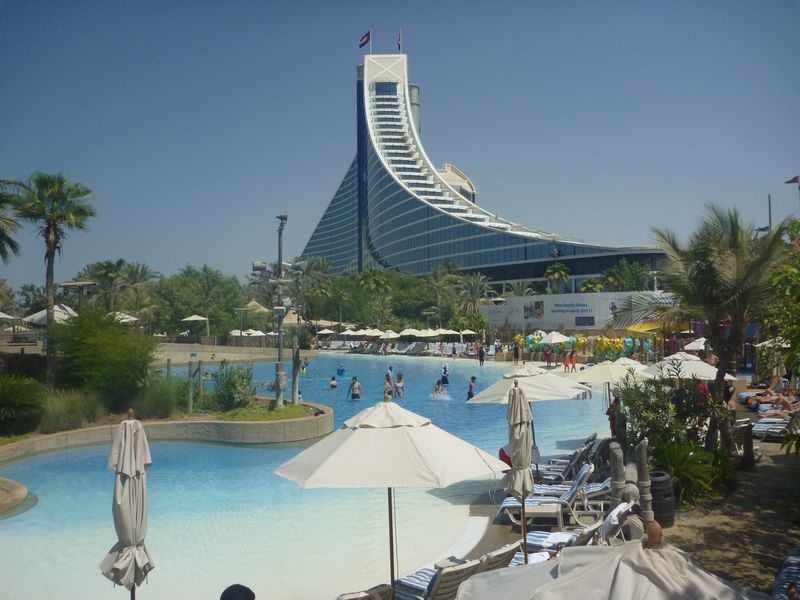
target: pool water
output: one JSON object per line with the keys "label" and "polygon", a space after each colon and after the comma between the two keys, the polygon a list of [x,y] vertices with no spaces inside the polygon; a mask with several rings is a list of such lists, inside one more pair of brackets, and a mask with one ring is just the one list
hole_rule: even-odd
{"label": "pool water", "polygon": [[[273,475],[273,470],[312,442],[251,446],[186,443],[152,443],[153,464],[149,469],[149,528],[146,542],[156,567],[139,593],[141,599],[216,598],[227,585],[241,581],[255,590],[258,598],[326,598],[388,580],[386,490],[300,490],[295,484]],[[33,599],[71,597],[92,600],[123,593],[100,574],[98,564],[116,540],[111,513],[114,474],[106,469],[108,445],[42,455],[5,466],[0,475],[24,483],[40,500],[31,510],[0,521],[0,597]],[[406,380],[407,395],[398,401],[413,411],[427,416],[437,425],[493,454],[506,442],[505,406],[465,405],[469,376],[478,376],[478,391],[497,380],[510,366],[461,359],[449,362],[451,400],[431,400],[430,393],[443,363],[429,358],[320,355],[313,359],[299,383],[305,399],[334,407],[336,425],[382,398],[382,380],[389,365]],[[462,536],[469,516],[469,502],[497,485],[489,479],[462,483],[443,490],[396,490],[399,569],[401,573],[437,559]],[[608,431],[601,397],[591,399],[535,403],[536,437],[543,454],[555,453],[560,445],[595,431]],[[362,383],[362,401],[346,399],[347,385],[354,374]],[[337,390],[329,389],[329,381],[341,362],[347,370]],[[274,364],[258,364],[257,380],[271,380]]]}

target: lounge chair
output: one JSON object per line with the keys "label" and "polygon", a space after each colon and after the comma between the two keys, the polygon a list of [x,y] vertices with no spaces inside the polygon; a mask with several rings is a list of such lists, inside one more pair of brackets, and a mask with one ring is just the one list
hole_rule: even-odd
{"label": "lounge chair", "polygon": [[[582,525],[579,517],[588,514],[596,515],[596,511],[579,511],[575,505],[579,498],[580,493],[594,469],[593,465],[587,463],[581,469],[569,490],[560,496],[556,497],[529,497],[525,499],[526,521],[531,524],[544,518],[553,519],[558,530],[564,530],[565,520],[573,519],[577,523]],[[508,497],[503,501],[498,512],[498,517],[506,518],[515,524],[520,525],[522,520],[522,506],[519,500],[513,497]]]}
{"label": "lounge chair", "polygon": [[592,445],[585,445],[573,451],[568,459],[554,459],[545,464],[532,465],[532,470],[534,478],[546,483],[562,483],[573,480],[577,478],[577,471],[584,462]]}
{"label": "lounge chair", "polygon": [[762,419],[753,426],[753,436],[765,439],[771,437],[781,438],[787,433],[795,433],[800,432],[800,411],[796,411],[790,418],[782,419]]}
{"label": "lounge chair", "polygon": [[336,600],[392,600],[393,590],[389,584],[382,584],[363,591],[348,593],[339,595]]}
{"label": "lounge chair", "polygon": [[394,587],[395,600],[453,600],[456,596],[460,584],[477,572],[480,568],[481,563],[480,559],[475,559],[434,569],[421,569],[399,579]]}

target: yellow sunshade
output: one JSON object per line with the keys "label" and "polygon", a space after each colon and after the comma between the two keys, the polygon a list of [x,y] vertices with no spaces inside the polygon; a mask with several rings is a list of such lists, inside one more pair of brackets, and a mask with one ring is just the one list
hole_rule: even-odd
{"label": "yellow sunshade", "polygon": [[650,333],[659,330],[663,328],[662,324],[658,322],[649,322],[647,323],[642,323],[633,325],[626,328],[626,330],[638,333]]}

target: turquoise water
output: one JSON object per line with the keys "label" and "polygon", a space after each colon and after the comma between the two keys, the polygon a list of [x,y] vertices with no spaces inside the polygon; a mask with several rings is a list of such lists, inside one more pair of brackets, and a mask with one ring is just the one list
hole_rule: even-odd
{"label": "turquoise water", "polygon": [[[387,579],[386,498],[385,490],[303,490],[271,473],[277,466],[313,442],[280,445],[250,446],[177,443],[152,443],[153,464],[149,470],[149,528],[146,542],[157,567],[139,594],[141,598],[217,597],[228,584],[241,581],[254,589],[259,598],[331,598],[344,591],[364,588]],[[103,446],[43,455],[6,466],[0,475],[22,482],[40,498],[34,509],[0,521],[0,579],[3,598],[43,599],[56,597],[105,598],[122,593],[100,574],[98,564],[116,539],[110,512],[114,475],[105,468],[109,447]],[[449,362],[451,400],[431,400],[429,395],[441,369],[441,361],[414,358],[318,355],[300,380],[304,398],[334,407],[336,424],[381,399],[383,375],[390,364],[406,378],[407,396],[399,401],[411,410],[430,417],[435,424],[494,454],[506,441],[505,406],[465,405],[469,376],[477,375],[479,390],[497,380],[509,366],[458,360]],[[462,535],[469,516],[469,502],[495,485],[493,481],[473,481],[442,490],[397,490],[398,549],[401,572],[415,568],[440,556]],[[534,403],[537,440],[544,453],[555,453],[558,441],[571,440],[607,428],[601,397],[596,399]],[[362,401],[346,400],[347,381],[355,374],[363,384]],[[327,384],[341,361],[347,370],[338,390],[330,390]],[[258,365],[256,379],[269,380],[275,365]]]}

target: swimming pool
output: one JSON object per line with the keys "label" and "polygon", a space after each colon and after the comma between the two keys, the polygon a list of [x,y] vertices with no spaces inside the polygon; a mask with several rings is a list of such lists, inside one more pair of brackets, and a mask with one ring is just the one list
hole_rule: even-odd
{"label": "swimming pool", "polygon": [[[272,475],[274,468],[313,442],[252,447],[231,445],[172,443],[152,443],[153,464],[149,472],[149,526],[147,543],[157,567],[139,593],[142,598],[216,597],[229,583],[242,582],[253,588],[259,598],[331,598],[343,591],[363,588],[388,579],[385,490],[300,490],[294,484]],[[116,589],[99,573],[99,562],[116,540],[110,511],[113,475],[105,469],[108,446],[43,455],[6,466],[0,475],[19,481],[40,497],[37,506],[26,512],[0,521],[0,584],[4,598],[49,598],[60,596],[99,599],[126,592]],[[383,375],[390,364],[406,378],[408,392],[401,404],[432,419],[434,423],[493,454],[506,442],[505,406],[465,405],[469,376],[478,376],[478,390],[497,380],[510,365],[487,364],[480,369],[475,361],[449,361],[452,400],[428,399],[442,362],[420,358],[322,355],[313,360],[300,380],[304,398],[334,407],[336,426],[360,410],[381,400]],[[400,571],[410,570],[441,555],[463,534],[472,498],[487,491],[492,482],[476,481],[441,490],[396,490]],[[577,438],[608,428],[600,399],[534,403],[537,441],[544,454],[556,452],[557,441]],[[346,383],[354,374],[363,382],[363,400],[356,402],[346,399]],[[341,361],[347,369],[339,388],[331,391],[327,384]],[[256,368],[256,379],[268,380],[275,366],[263,363]]]}

